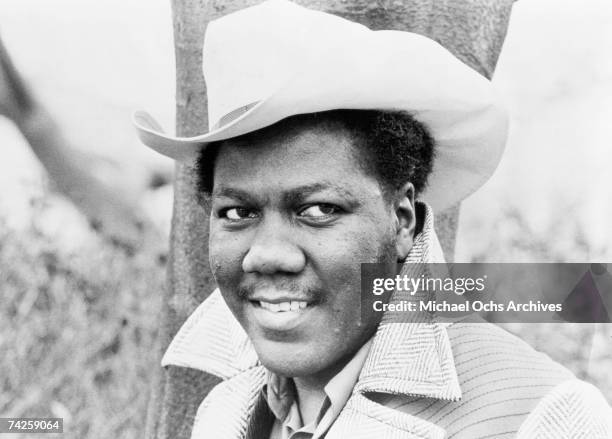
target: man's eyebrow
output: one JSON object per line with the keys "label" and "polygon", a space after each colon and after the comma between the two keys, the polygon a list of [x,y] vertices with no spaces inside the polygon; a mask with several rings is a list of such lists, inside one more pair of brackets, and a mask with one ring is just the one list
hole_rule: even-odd
{"label": "man's eyebrow", "polygon": [[332,183],[322,182],[296,187],[286,192],[283,196],[284,203],[289,205],[299,203],[309,196],[321,192],[334,192],[347,199],[356,201],[356,196],[348,190]]}
{"label": "man's eyebrow", "polygon": [[222,186],[218,189],[213,190],[212,197],[223,197],[232,198],[238,200],[242,202],[250,202],[254,201],[254,196],[246,191],[237,188],[227,187]]}
{"label": "man's eyebrow", "polygon": [[[289,205],[300,203],[307,197],[320,192],[333,192],[348,200],[357,201],[356,195],[344,188],[329,182],[320,182],[309,184],[291,188],[283,193],[282,198],[284,204]],[[223,197],[232,198],[245,203],[253,203],[258,199],[257,195],[242,189],[232,187],[222,186],[220,188],[213,190],[212,197]]]}

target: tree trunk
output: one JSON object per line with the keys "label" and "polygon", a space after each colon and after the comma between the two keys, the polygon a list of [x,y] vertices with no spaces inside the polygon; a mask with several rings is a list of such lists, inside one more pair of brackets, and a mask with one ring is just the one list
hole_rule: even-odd
{"label": "tree trunk", "polygon": [[[367,0],[299,0],[300,4],[327,11],[364,24],[373,29],[392,29],[413,31],[437,40],[463,61],[488,78],[492,75],[504,39],[513,0],[382,0],[375,2]],[[185,319],[215,288],[208,262],[208,212],[196,204],[193,170],[185,166],[178,166],[175,188],[175,197],[167,291],[162,312],[162,326],[159,339],[160,355]],[[206,92],[201,70],[201,53],[206,23],[215,18],[260,2],[255,0],[173,0],[177,82],[177,134],[189,136],[206,132]],[[171,366],[164,370],[159,370],[153,390],[147,422],[147,438],[189,438],[196,409],[209,390],[218,380],[201,372]],[[436,228],[448,259],[452,260],[459,209],[456,205],[437,217]]]}

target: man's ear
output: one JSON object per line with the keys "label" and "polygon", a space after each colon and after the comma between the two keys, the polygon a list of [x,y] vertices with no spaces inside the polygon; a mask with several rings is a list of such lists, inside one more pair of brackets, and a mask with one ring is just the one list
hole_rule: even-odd
{"label": "man's ear", "polygon": [[398,261],[404,261],[413,245],[413,241],[416,224],[416,215],[414,201],[414,187],[411,182],[406,182],[396,194],[394,206],[397,220],[396,239],[396,248]]}

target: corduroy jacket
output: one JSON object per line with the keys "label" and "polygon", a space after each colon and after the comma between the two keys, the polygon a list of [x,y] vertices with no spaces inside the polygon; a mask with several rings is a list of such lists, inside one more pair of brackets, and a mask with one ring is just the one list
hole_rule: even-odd
{"label": "corduroy jacket", "polygon": [[[483,439],[487,438],[552,439],[612,439],[612,410],[601,393],[594,386],[575,378],[571,372],[497,326],[484,322],[439,323],[433,316],[423,315],[411,323],[393,323],[383,317],[358,380],[346,405],[326,435],[326,439]],[[225,304],[219,292],[215,291],[188,319],[170,345],[161,364],[195,368],[217,376],[223,379],[201,403],[193,428],[192,439],[267,439],[273,420],[261,392],[266,380],[266,369],[260,364],[248,337]],[[407,268],[417,263],[439,262],[444,259],[434,232],[432,212],[428,208],[423,229],[417,237],[407,260]],[[391,300],[405,300],[398,292]]]}

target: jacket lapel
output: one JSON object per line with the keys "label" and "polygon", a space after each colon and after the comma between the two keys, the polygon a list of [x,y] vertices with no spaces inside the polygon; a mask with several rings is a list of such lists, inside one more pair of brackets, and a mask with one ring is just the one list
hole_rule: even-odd
{"label": "jacket lapel", "polygon": [[379,393],[414,396],[455,401],[461,399],[461,391],[455,367],[450,343],[445,328],[439,323],[430,322],[426,323],[390,323],[380,327],[354,390],[360,393]]}
{"label": "jacket lapel", "polygon": [[263,366],[258,366],[244,371],[221,383],[212,390],[199,407],[194,424],[191,437],[195,439],[253,439],[266,438],[269,433],[272,420],[266,404],[262,397],[261,390],[266,380],[266,372]]}
{"label": "jacket lapel", "polygon": [[272,429],[275,418],[268,405],[261,391],[260,391],[253,410],[247,422],[248,425],[246,430],[245,439],[255,439],[268,438]]}
{"label": "jacket lapel", "polygon": [[[447,324],[437,322],[435,317],[426,312],[400,313],[391,313],[387,312],[383,317],[373,341],[372,347],[361,373],[355,390],[362,393],[371,392],[417,396],[440,399],[457,400],[461,398],[461,392],[456,371],[450,342],[446,330]],[[432,263],[444,263],[444,258],[440,245],[434,231],[432,213],[427,209],[422,231],[416,238],[413,246],[402,268],[400,275],[409,278],[418,278],[429,272]],[[429,292],[419,291],[414,295],[405,290],[396,290],[391,299],[391,303],[427,301]]]}

